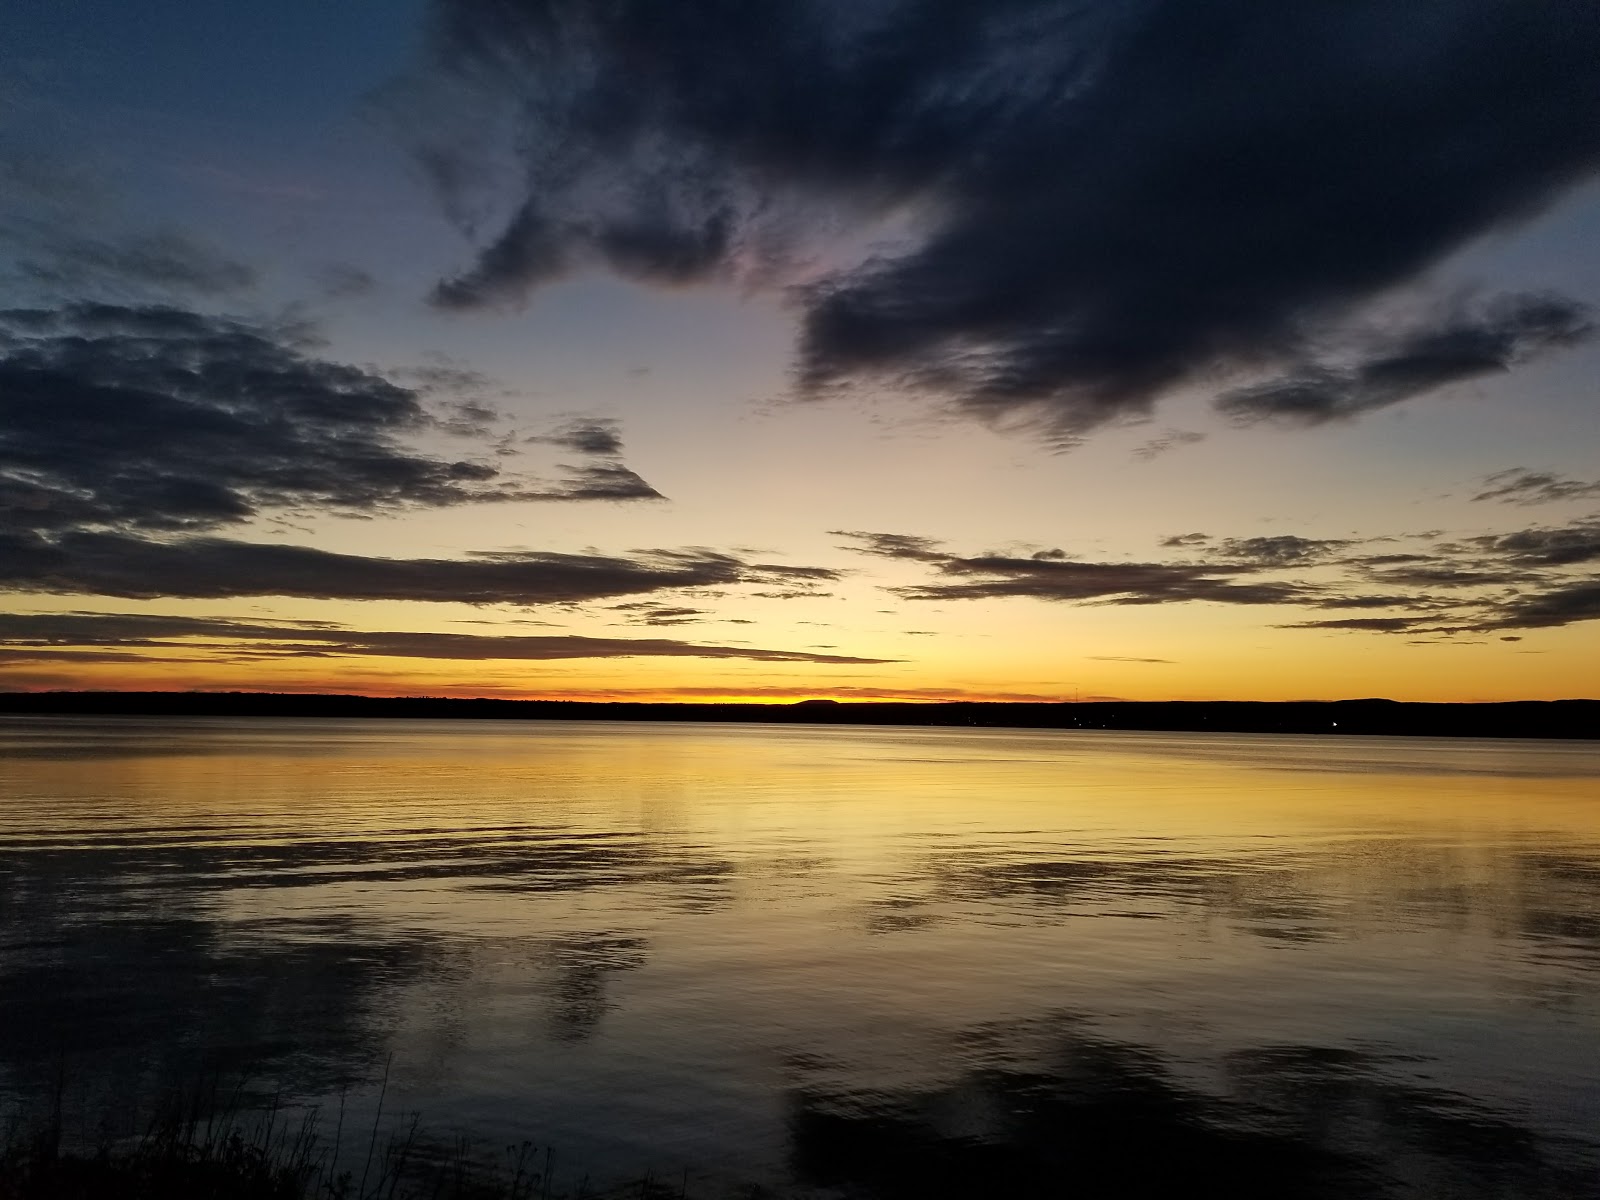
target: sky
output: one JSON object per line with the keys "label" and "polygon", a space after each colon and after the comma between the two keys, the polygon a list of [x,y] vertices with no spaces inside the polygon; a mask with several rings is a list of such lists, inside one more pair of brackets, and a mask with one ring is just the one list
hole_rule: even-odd
{"label": "sky", "polygon": [[8,6],[0,91],[0,689],[219,689],[610,700],[1543,699],[1599,695],[1600,663],[1600,11],[1588,0],[1075,0],[282,0],[275,5],[57,0]]}

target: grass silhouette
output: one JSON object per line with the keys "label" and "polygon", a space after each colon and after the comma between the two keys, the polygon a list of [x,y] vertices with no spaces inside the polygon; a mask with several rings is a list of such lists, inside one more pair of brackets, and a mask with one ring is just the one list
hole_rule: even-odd
{"label": "grass silhouette", "polygon": [[14,1113],[0,1138],[0,1200],[559,1200],[604,1200],[624,1196],[640,1200],[686,1200],[687,1180],[673,1188],[648,1178],[605,1190],[591,1189],[587,1178],[559,1191],[555,1186],[551,1150],[528,1141],[505,1147],[498,1157],[463,1137],[443,1140],[429,1136],[415,1114],[399,1117],[383,1128],[382,1090],[372,1124],[356,1142],[346,1127],[342,1100],[331,1133],[325,1131],[322,1109],[244,1104],[242,1086],[225,1098],[214,1088],[193,1090],[179,1102],[163,1104],[133,1136],[100,1136],[92,1141],[64,1136],[59,1096],[49,1114]]}

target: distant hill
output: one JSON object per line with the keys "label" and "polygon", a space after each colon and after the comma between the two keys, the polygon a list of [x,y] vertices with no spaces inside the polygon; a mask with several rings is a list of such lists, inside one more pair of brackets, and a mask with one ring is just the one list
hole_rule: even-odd
{"label": "distant hill", "polygon": [[1279,702],[928,703],[803,701],[789,705],[721,703],[600,703],[547,700],[384,698],[349,695],[224,692],[0,692],[0,713],[101,715],[651,721],[940,726],[1315,734],[1600,739],[1600,700],[1528,701],[1474,704],[1404,703],[1380,699]]}

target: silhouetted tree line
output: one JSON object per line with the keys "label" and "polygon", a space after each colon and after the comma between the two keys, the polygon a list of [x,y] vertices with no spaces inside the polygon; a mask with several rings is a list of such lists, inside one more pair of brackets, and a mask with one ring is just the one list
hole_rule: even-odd
{"label": "silhouetted tree line", "polygon": [[1600,700],[1527,701],[1471,704],[1405,703],[1380,699],[1280,702],[1233,702],[939,703],[802,701],[794,704],[601,702],[225,692],[36,692],[0,694],[0,712],[16,714],[183,716],[265,716],[313,718],[539,719],[861,725],[885,725],[1313,734],[1364,734],[1466,737],[1600,738]]}

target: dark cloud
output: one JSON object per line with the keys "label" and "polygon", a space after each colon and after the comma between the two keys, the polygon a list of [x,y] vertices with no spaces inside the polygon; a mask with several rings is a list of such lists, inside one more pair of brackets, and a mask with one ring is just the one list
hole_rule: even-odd
{"label": "dark cloud", "polygon": [[1353,556],[1345,560],[1349,564],[1372,568],[1415,563],[1425,563],[1433,560],[1434,554],[1427,553],[1407,551]]}
{"label": "dark cloud", "polygon": [[1301,586],[1279,582],[1235,582],[1233,576],[1252,573],[1272,564],[1246,562],[1176,563],[1085,562],[1068,559],[1061,549],[1039,550],[1026,557],[997,554],[962,557],[942,552],[932,539],[895,534],[833,531],[861,543],[850,548],[864,554],[929,563],[941,578],[936,583],[890,588],[902,598],[914,600],[990,599],[1019,596],[1054,601],[1100,601],[1123,606],[1197,600],[1242,604],[1292,603],[1308,593]]}
{"label": "dark cloud", "polygon": [[343,627],[331,622],[238,621],[233,619],[144,613],[69,612],[0,613],[0,639],[11,645],[73,645],[77,646],[154,645],[175,638],[214,637],[267,639],[337,634]]}
{"label": "dark cloud", "polygon": [[667,626],[697,623],[701,618],[716,617],[711,611],[689,607],[656,605],[644,601],[612,606],[616,610],[630,612],[629,620],[635,623],[654,626]]}
{"label": "dark cloud", "polygon": [[661,500],[666,498],[635,472],[619,462],[585,464],[568,467],[566,476],[549,489],[529,493],[523,498],[533,500],[569,501],[590,500],[629,501],[636,500]]}
{"label": "dark cloud", "polygon": [[940,564],[940,573],[962,580],[894,588],[896,594],[908,600],[990,599],[1019,596],[1052,601],[1098,600],[1119,605],[1139,605],[1201,600],[1237,604],[1293,604],[1307,593],[1301,586],[1279,582],[1236,583],[1226,575],[1234,569],[1224,565],[1189,566],[1185,564],[1054,561],[989,556],[966,559],[949,559]]}
{"label": "dark cloud", "polygon": [[1421,621],[1417,617],[1375,617],[1371,618],[1344,618],[1319,620],[1286,624],[1284,628],[1394,633],[1411,631]]}
{"label": "dark cloud", "polygon": [[1332,591],[1308,603],[1321,609],[1353,608],[1394,609],[1405,615],[1303,622],[1295,627],[1451,636],[1514,628],[1555,627],[1600,618],[1600,589],[1594,577],[1573,572],[1600,560],[1600,522],[1590,519],[1559,527],[1541,527],[1437,542],[1425,551],[1353,556],[1333,564],[1354,572],[1354,578],[1396,587],[1433,590],[1376,594]]}
{"label": "dark cloud", "polygon": [[492,441],[494,452],[502,458],[515,454],[515,433],[511,431],[496,432],[496,426],[505,416],[494,404],[494,399],[515,394],[492,377],[441,354],[429,352],[422,363],[384,372],[386,380],[401,382],[427,400],[427,408],[441,430],[456,436]]}
{"label": "dark cloud", "polygon": [[558,446],[591,456],[609,456],[621,454],[623,444],[618,421],[609,419],[580,418],[570,421],[552,433],[528,438],[528,442],[540,442]]}
{"label": "dark cloud", "polygon": [[[811,391],[874,378],[933,390],[978,417],[1033,421],[1065,441],[1106,420],[1144,413],[1162,389],[1226,368],[1302,357],[1308,341],[1382,291],[1407,282],[1472,238],[1537,212],[1600,165],[1600,17],[1586,0],[1418,0],[1400,7],[1383,0],[1064,5],[1051,0],[882,0],[878,2],[657,0],[435,0],[430,63],[396,103],[454,214],[502,213],[472,265],[437,288],[435,302],[456,308],[503,304],[571,273],[599,268],[655,285],[729,279],[789,286],[801,313],[799,381]],[[1400,350],[1343,390],[1257,392],[1235,402],[1236,413],[1323,419],[1507,364],[1571,325],[1534,324],[1498,343],[1478,329]]]}
{"label": "dark cloud", "polygon": [[569,474],[559,485],[560,499],[626,500],[665,499],[660,493],[619,460],[623,446],[619,422],[612,419],[578,418],[568,422],[550,434],[526,438],[525,442],[551,444],[599,461],[565,467]]}
{"label": "dark cloud", "polygon": [[486,408],[436,417],[417,391],[361,368],[320,359],[306,330],[270,328],[170,307],[78,304],[61,308],[0,311],[0,496],[16,527],[45,531],[97,528],[160,530],[200,529],[244,521],[265,511],[323,509],[360,514],[406,506],[440,506],[491,501],[612,500],[660,498],[658,493],[618,461],[587,464],[550,486],[508,479],[492,463],[444,459],[415,449],[402,439],[427,432],[447,432],[493,416]]}
{"label": "dark cloud", "polygon": [[1087,657],[1092,661],[1116,662],[1140,664],[1161,665],[1172,665],[1173,660],[1158,658],[1106,655],[1092,655]]}
{"label": "dark cloud", "polygon": [[1476,627],[1482,630],[1521,628],[1558,627],[1580,622],[1600,619],[1600,579],[1590,578],[1568,583],[1537,593],[1517,597],[1501,606]]}
{"label": "dark cloud", "polygon": [[787,585],[833,579],[838,573],[822,568],[754,563],[709,550],[650,551],[627,557],[537,552],[481,553],[465,559],[399,559],[337,553],[300,546],[253,543],[207,536],[167,541],[115,532],[76,531],[52,538],[0,531],[0,591],[96,594],[133,598],[179,597],[214,598],[272,595],[333,599],[447,601],[475,604],[561,604],[660,591],[742,583]]}
{"label": "dark cloud", "polygon": [[1309,603],[1309,607],[1321,609],[1354,609],[1427,608],[1435,606],[1435,602],[1429,597],[1403,593],[1385,593],[1381,594],[1359,594],[1325,595]]}
{"label": "dark cloud", "polygon": [[1496,501],[1527,506],[1600,496],[1600,481],[1588,482],[1564,478],[1553,473],[1532,471],[1524,468],[1515,468],[1490,475],[1483,480],[1485,490],[1471,497],[1475,501]]}
{"label": "dark cloud", "polygon": [[1368,577],[1379,584],[1419,587],[1470,588],[1525,583],[1531,580],[1529,573],[1521,570],[1485,569],[1474,566],[1458,565],[1450,560],[1441,558],[1411,566],[1369,571]]}
{"label": "dark cloud", "polygon": [[[78,665],[115,663],[120,664],[183,661],[167,657],[153,656],[130,650],[110,650],[102,651],[61,648],[0,646],[0,667],[8,668],[15,663],[59,662]],[[13,677],[9,668],[4,674],[8,684]]]}
{"label": "dark cloud", "polygon": [[[1277,535],[1246,538],[1228,538],[1215,542],[1209,549],[1225,558],[1237,559],[1267,567],[1297,566],[1324,561],[1337,552],[1352,544],[1349,540],[1327,539],[1310,539],[1292,535]],[[1165,539],[1162,545],[1187,545],[1195,543],[1180,539]]]}
{"label": "dark cloud", "polygon": [[1220,411],[1242,425],[1268,420],[1300,425],[1317,425],[1389,406],[1445,386],[1505,371],[1541,352],[1587,339],[1595,332],[1588,307],[1552,296],[1505,296],[1475,311],[1458,312],[1372,347],[1362,360],[1346,365],[1307,364],[1280,378],[1225,394],[1216,401]]}
{"label": "dark cloud", "polygon": [[[844,664],[884,663],[892,660],[718,645],[700,645],[663,638],[628,639],[564,635],[505,636],[424,632],[360,632],[319,623],[253,622],[226,619],[76,612],[35,614],[0,614],[0,661],[53,661],[65,657],[67,648],[84,648],[87,652],[70,655],[75,662],[139,661],[131,652],[142,649],[214,651],[232,655],[244,649],[261,658],[369,656],[474,661],[501,660],[530,661],[635,657],[685,657]],[[113,659],[105,657],[108,646],[121,650]]]}
{"label": "dark cloud", "polygon": [[1541,566],[1564,566],[1600,560],[1600,519],[1590,519],[1562,527],[1532,528],[1501,535],[1495,535],[1474,539],[1475,545],[1488,554],[1502,556],[1512,563]]}
{"label": "dark cloud", "polygon": [[[1405,634],[1437,638],[1523,627],[1554,627],[1600,618],[1600,583],[1574,571],[1600,560],[1600,521],[1591,519],[1560,527],[1540,527],[1443,541],[1434,534],[1409,535],[1420,545],[1415,549],[1403,545],[1380,554],[1350,553],[1362,540],[1279,535],[1237,538],[1195,533],[1167,536],[1159,544],[1189,558],[1170,561],[1123,562],[1078,560],[1057,549],[961,556],[948,551],[934,538],[888,533],[833,531],[852,540],[847,548],[869,556],[920,564],[932,575],[926,582],[887,588],[905,600],[939,601],[1019,597],[1070,603],[1141,605],[1203,601],[1250,605],[1291,605],[1312,613],[1359,612],[1291,622],[1282,628]],[[1107,661],[1161,661],[1099,655]]]}
{"label": "dark cloud", "polygon": [[829,530],[830,535],[851,539],[855,544],[845,547],[851,551],[881,557],[931,562],[942,562],[947,556],[939,548],[941,544],[938,540],[914,535],[844,530]]}

